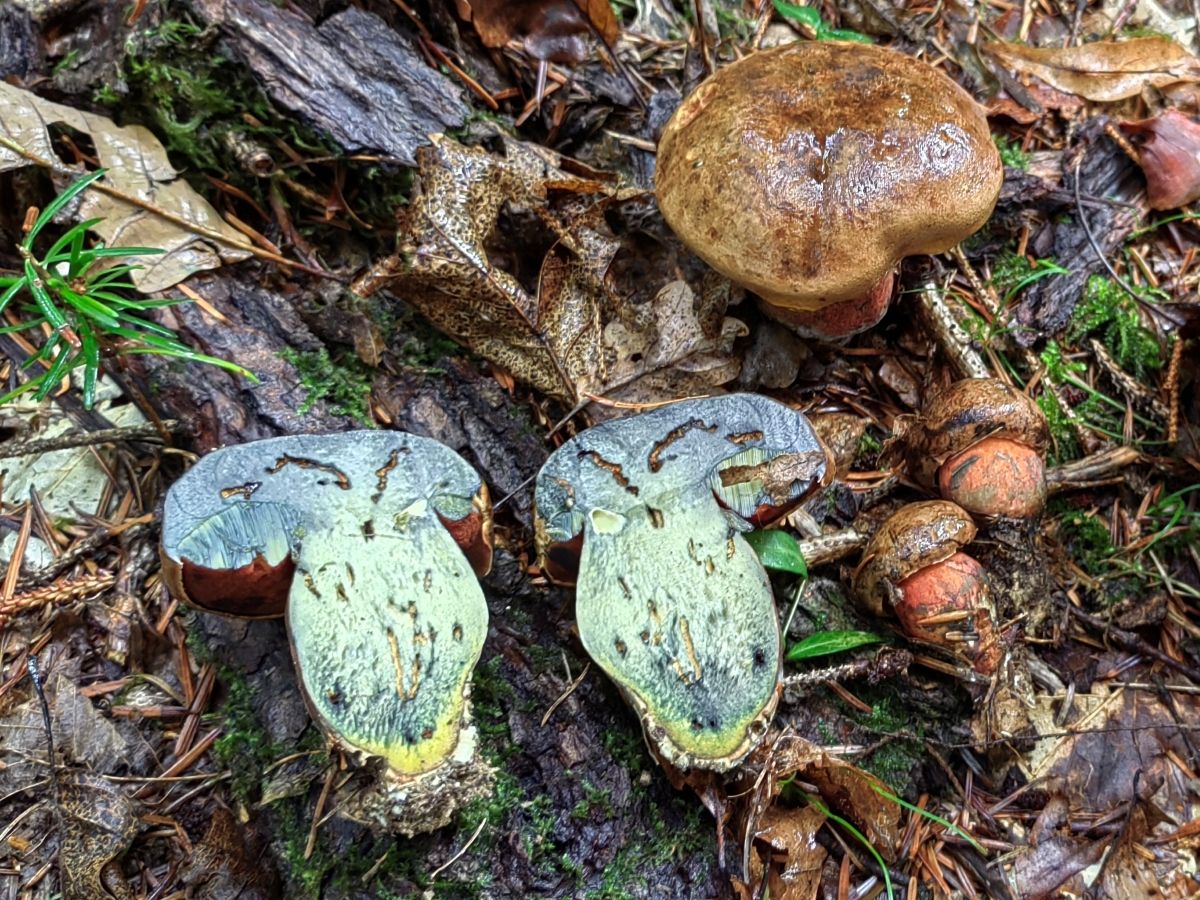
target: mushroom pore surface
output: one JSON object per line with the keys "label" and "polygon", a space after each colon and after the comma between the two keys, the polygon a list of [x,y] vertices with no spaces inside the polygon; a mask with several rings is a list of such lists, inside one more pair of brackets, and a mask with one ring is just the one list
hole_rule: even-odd
{"label": "mushroom pore surface", "polygon": [[[202,584],[216,590],[237,582],[252,567],[279,573],[270,583],[286,580],[286,625],[305,696],[316,721],[343,746],[385,759],[393,774],[414,777],[451,762],[468,727],[467,686],[487,633],[488,610],[471,561],[456,540],[482,529],[484,548],[470,548],[480,572],[490,564],[490,525],[486,490],[477,473],[452,450],[426,437],[381,431],[281,437],[225,448],[207,455],[170,488],[164,506],[163,543],[164,569],[183,574],[170,580],[175,591],[187,587],[193,566],[212,574]],[[180,598],[228,612],[224,596]]]}
{"label": "mushroom pore surface", "polygon": [[[847,42],[800,42],[753,54],[720,70],[684,100],[664,130],[658,149],[656,184],[661,213],[677,235],[713,268],[762,297],[771,312],[794,324],[835,303],[857,304],[877,288],[902,256],[947,250],[985,224],[997,199],[1004,172],[981,107],[948,77],[927,64],[891,50]],[[851,333],[874,324],[887,306],[875,301],[866,321],[850,312],[838,313],[838,324],[817,331]]]}
{"label": "mushroom pore surface", "polygon": [[680,403],[596,426],[567,442],[550,457],[538,477],[536,496],[539,555],[544,564],[558,550],[557,571],[565,572],[568,553],[578,553],[576,616],[581,638],[592,659],[620,686],[640,716],[648,736],[660,754],[677,767],[726,770],[742,759],[762,737],[776,702],[781,650],[778,618],[767,574],[741,533],[770,514],[781,515],[826,481],[827,454],[803,415],[765,397],[737,394]]}

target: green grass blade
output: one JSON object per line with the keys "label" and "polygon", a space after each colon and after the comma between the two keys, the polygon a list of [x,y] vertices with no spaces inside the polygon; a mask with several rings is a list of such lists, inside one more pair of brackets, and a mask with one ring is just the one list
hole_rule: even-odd
{"label": "green grass blade", "polygon": [[21,289],[26,283],[24,278],[14,281],[0,297],[0,313],[4,310],[15,296],[19,293]]}
{"label": "green grass blade", "polygon": [[35,396],[38,401],[44,400],[57,385],[69,369],[77,362],[78,354],[65,345],[43,377],[43,382]]}
{"label": "green grass blade", "polygon": [[144,348],[131,348],[122,352],[128,354],[167,355],[193,362],[208,364],[241,376],[254,384],[260,383],[260,379],[251,371],[237,364],[230,361],[189,350],[182,352],[162,350],[146,347]]}
{"label": "green grass blade", "polygon": [[48,268],[54,263],[69,261],[73,254],[64,254],[60,259],[59,255],[75,238],[76,234],[83,234],[104,220],[100,218],[94,218],[79,222],[60,237],[51,247],[43,257],[43,265]]}
{"label": "green grass blade", "polygon": [[115,311],[92,297],[78,293],[63,285],[58,292],[78,313],[93,319],[104,327],[109,328],[119,324]]}
{"label": "green grass blade", "polygon": [[67,323],[64,315],[57,307],[41,282],[31,261],[27,259],[25,263],[26,277],[29,288],[40,311],[52,328],[56,330],[66,327]]}
{"label": "green grass blade", "polygon": [[887,864],[881,855],[865,836],[849,821],[833,812],[817,797],[804,793],[803,795],[812,806],[832,821],[841,826],[859,842],[870,854],[874,858],[882,873],[885,884],[885,889],[889,900],[894,900],[894,893],[889,871]]}
{"label": "green grass blade", "polygon": [[132,247],[104,247],[95,249],[91,251],[96,258],[118,258],[128,256],[137,256],[162,254],[166,252],[163,248]]}
{"label": "green grass blade", "polygon": [[138,330],[139,335],[143,332],[157,335],[163,338],[175,341],[181,347],[187,347],[178,338],[174,331],[153,321],[136,316],[124,311],[117,312],[119,318],[133,328]]}
{"label": "green grass blade", "polygon": [[939,823],[952,832],[966,841],[978,852],[983,856],[987,856],[987,851],[978,841],[948,820],[908,802],[879,785],[872,783],[871,787],[877,794],[901,807],[932,821]]}
{"label": "green grass blade", "polygon": [[82,396],[83,407],[89,411],[93,408],[95,400],[96,386],[99,370],[99,342],[90,324],[81,322],[80,336],[81,342],[81,352],[84,364]]}

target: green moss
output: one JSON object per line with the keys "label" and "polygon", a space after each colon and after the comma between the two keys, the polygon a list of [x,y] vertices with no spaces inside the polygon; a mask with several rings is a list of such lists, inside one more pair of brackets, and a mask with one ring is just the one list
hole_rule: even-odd
{"label": "green moss", "polygon": [[300,352],[287,347],[278,354],[295,367],[307,396],[298,409],[304,415],[319,401],[325,401],[331,414],[348,416],[356,419],[366,427],[376,427],[369,407],[373,376],[371,370],[350,352],[343,353],[335,360],[325,348],[315,352]]}
{"label": "green moss", "polygon": [[875,699],[869,714],[854,713],[852,717],[860,726],[873,733],[887,736],[912,733],[914,738],[895,737],[882,743],[873,751],[855,762],[866,771],[874,775],[895,792],[902,795],[911,787],[914,772],[918,770],[925,758],[922,736],[925,730],[920,718],[913,715],[911,710],[906,709],[899,699],[889,694],[883,694]]}
{"label": "green moss", "polygon": [[632,774],[647,768],[649,759],[645,741],[640,728],[633,721],[623,721],[619,723],[614,723],[604,731],[603,740],[606,749],[616,762]]}
{"label": "green moss", "polygon": [[1105,568],[1105,563],[1117,552],[1108,529],[1100,518],[1075,510],[1069,510],[1059,503],[1051,505],[1048,514],[1054,517],[1057,525],[1058,538],[1069,551],[1072,559],[1088,574],[1099,576]]}
{"label": "green moss", "polygon": [[1038,259],[1031,261],[1025,256],[1012,251],[999,254],[992,264],[991,283],[1006,304],[1026,287],[1045,278],[1068,274],[1068,270],[1052,260]]}
{"label": "green moss", "polygon": [[709,857],[716,852],[715,829],[695,800],[688,796],[675,794],[666,806],[648,801],[647,814],[651,828],[647,834],[631,837],[602,873],[600,886],[584,895],[591,900],[617,900],[634,896],[630,888],[645,886],[649,871],[671,863],[677,863],[697,854]]}
{"label": "green moss", "polygon": [[245,805],[251,805],[259,796],[263,770],[279,755],[253,712],[253,692],[243,676],[224,667],[219,674],[219,680],[226,688],[226,698],[217,712],[222,725],[222,734],[213,745],[213,754],[219,766],[231,773],[229,785],[232,795]]}
{"label": "green moss", "polygon": [[[1164,358],[1164,348],[1153,331],[1146,326],[1137,300],[1119,285],[1107,278],[1094,274],[1088,281],[1082,296],[1075,309],[1067,333],[1067,340],[1075,344],[1089,336],[1096,335],[1115,359],[1126,371],[1138,378],[1143,378],[1162,367]],[[1152,302],[1153,292],[1147,289],[1139,293],[1143,302]]]}
{"label": "green moss", "polygon": [[993,137],[1002,162],[1005,167],[1028,172],[1031,158],[1029,154],[1022,150],[1017,142],[1003,135],[997,134]]}

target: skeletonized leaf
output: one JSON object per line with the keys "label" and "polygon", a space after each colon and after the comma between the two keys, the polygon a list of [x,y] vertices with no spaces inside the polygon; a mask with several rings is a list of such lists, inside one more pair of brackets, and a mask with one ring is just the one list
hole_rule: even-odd
{"label": "skeletonized leaf", "polygon": [[[136,206],[91,188],[85,193],[77,217],[101,219],[93,230],[110,246],[153,247],[164,249],[165,254],[125,258],[145,266],[132,274],[133,283],[145,294],[163,290],[197,272],[247,258],[250,253],[207,237],[151,211],[156,209],[203,229],[220,234],[234,244],[245,245],[244,238],[224,222],[213,207],[180,178],[169,162],[164,148],[150,131],[140,126],[118,127],[110,119],[45,100],[27,91],[0,81],[0,135],[36,157],[57,162],[48,127],[59,122],[91,136],[102,167],[108,169],[103,184],[145,202],[147,208]],[[0,172],[23,168],[34,163],[5,145],[0,145]]]}
{"label": "skeletonized leaf", "polygon": [[1096,101],[1115,101],[1138,95],[1146,86],[1161,87],[1180,82],[1200,81],[1200,61],[1179,44],[1166,37],[1141,37],[1121,42],[1101,41],[1070,48],[1037,48],[1015,43],[993,42],[986,48],[1003,63],[1019,72],[1037,77],[1058,89]]}
{"label": "skeletonized leaf", "polygon": [[[651,301],[634,308],[610,282],[609,267],[623,243],[607,226],[603,211],[612,204],[644,196],[639,190],[616,188],[599,173],[579,172],[578,165],[538,146],[505,140],[503,156],[464,146],[439,135],[418,152],[420,188],[401,220],[398,254],[376,266],[353,287],[362,296],[384,285],[449,336],[536,389],[574,404],[594,394],[625,402],[668,399],[707,392],[737,376],[740,363],[730,352],[733,339],[746,330],[741,322],[724,316],[729,286],[707,285],[698,296],[686,282],[668,282]],[[535,293],[524,287],[510,260],[526,251],[524,236],[500,228],[501,222],[529,221],[531,214],[550,236],[550,247],[541,262]]]}

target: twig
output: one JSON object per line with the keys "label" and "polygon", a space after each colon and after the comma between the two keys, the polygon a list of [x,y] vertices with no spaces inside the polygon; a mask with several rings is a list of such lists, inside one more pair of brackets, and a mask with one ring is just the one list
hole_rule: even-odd
{"label": "twig", "polygon": [[[44,453],[73,448],[125,441],[162,442],[159,427],[149,423],[117,427],[93,431],[71,432],[53,437],[27,440],[0,444],[0,458],[7,458]],[[163,420],[162,425],[169,431],[177,431],[180,427],[179,420]]]}
{"label": "twig", "polygon": [[4,629],[13,617],[27,611],[49,605],[62,605],[109,589],[116,581],[116,576],[111,573],[101,572],[76,579],[59,581],[43,587],[16,594],[6,601],[0,603],[0,630]]}
{"label": "twig", "polygon": [[1116,627],[1103,620],[1084,612],[1071,604],[1063,602],[1069,613],[1085,624],[1101,632],[1106,639],[1110,639],[1122,649],[1140,655],[1150,657],[1185,675],[1194,682],[1200,682],[1200,671],[1184,663],[1178,661],[1149,644],[1135,634]]}
{"label": "twig", "polygon": [[[946,302],[941,289],[932,282],[927,282],[918,291],[920,307],[929,328],[961,378],[987,378],[990,373],[980,354],[972,345],[971,339],[959,324]],[[956,249],[956,257],[961,257],[961,252]]]}
{"label": "twig", "polygon": [[465,854],[479,836],[487,822],[486,816],[479,824],[472,835],[459,851],[445,863],[432,872],[429,879],[430,883],[434,882],[439,875],[453,864]]}
{"label": "twig", "polygon": [[66,551],[51,563],[19,579],[16,587],[27,590],[47,584],[76,562],[86,557],[112,538],[122,534],[134,535],[140,533],[154,521],[154,514],[147,514],[138,518],[126,520],[119,525],[101,528],[82,540]]}

